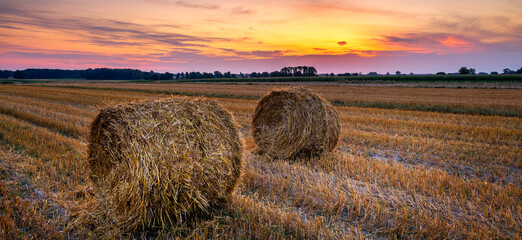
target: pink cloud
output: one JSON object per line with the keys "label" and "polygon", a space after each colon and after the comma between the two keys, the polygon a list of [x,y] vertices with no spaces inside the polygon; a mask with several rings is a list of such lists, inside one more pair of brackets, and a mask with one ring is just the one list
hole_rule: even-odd
{"label": "pink cloud", "polygon": [[469,49],[472,45],[472,43],[468,42],[468,41],[451,36],[449,36],[444,39],[440,40],[440,43],[445,46],[456,48],[464,48]]}

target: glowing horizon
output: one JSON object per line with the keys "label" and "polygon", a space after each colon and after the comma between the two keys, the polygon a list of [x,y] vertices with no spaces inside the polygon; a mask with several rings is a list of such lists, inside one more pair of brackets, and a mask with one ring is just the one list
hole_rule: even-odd
{"label": "glowing horizon", "polygon": [[364,72],[375,71],[382,73],[399,71],[416,73],[445,71],[454,73],[463,65],[485,72],[500,71],[505,67],[519,69],[522,61],[522,2],[508,0],[494,1],[434,1],[379,0],[366,2],[321,0],[317,1],[299,0],[276,1],[272,0],[216,1],[156,0],[71,2],[64,0],[32,0],[8,1],[0,0],[0,69],[50,68],[81,69],[100,67],[126,67],[147,70],[176,72],[183,71],[223,71],[244,72],[277,70],[285,66],[314,65],[320,73]]}

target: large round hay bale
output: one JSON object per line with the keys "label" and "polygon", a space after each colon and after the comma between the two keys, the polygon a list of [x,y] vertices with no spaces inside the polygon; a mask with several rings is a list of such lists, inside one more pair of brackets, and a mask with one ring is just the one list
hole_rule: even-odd
{"label": "large round hay bale", "polygon": [[337,144],[340,131],[340,120],[338,112],[335,109],[328,101],[307,89],[300,87],[295,88],[277,89],[266,94],[260,101],[255,110],[252,123],[252,135],[261,152],[265,153],[274,158],[284,159],[299,156],[315,156],[332,151]]}
{"label": "large round hay bale", "polygon": [[89,148],[89,159],[90,175],[100,195],[110,205],[122,227],[130,230],[143,227],[165,227],[174,225],[188,217],[207,210],[212,204],[222,200],[233,191],[241,173],[242,143],[236,124],[231,114],[213,101],[199,99],[194,101],[184,98],[174,98],[165,100],[139,102],[110,107],[102,110],[92,123]]}

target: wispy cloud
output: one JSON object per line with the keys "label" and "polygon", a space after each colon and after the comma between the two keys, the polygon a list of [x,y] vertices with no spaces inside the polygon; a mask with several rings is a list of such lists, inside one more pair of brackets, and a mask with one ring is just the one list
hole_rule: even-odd
{"label": "wispy cloud", "polygon": [[195,3],[198,1],[193,1],[175,0],[149,0],[149,1],[175,5],[181,7],[191,8],[202,9],[211,9],[209,10],[219,9],[219,5],[207,3]]}
{"label": "wispy cloud", "polygon": [[404,50],[408,50],[414,52],[428,52],[441,54],[454,53],[459,53],[468,52],[481,49],[484,44],[479,41],[462,35],[443,33],[411,33],[409,34],[404,34],[396,36],[380,36],[380,38],[376,40],[391,46],[397,46]]}
{"label": "wispy cloud", "polygon": [[292,50],[274,50],[268,51],[264,50],[244,51],[226,48],[219,48],[222,50],[229,53],[233,53],[233,58],[226,58],[229,59],[254,59],[271,58],[275,58],[279,57],[284,56],[287,54],[295,52]]}
{"label": "wispy cloud", "polygon": [[319,0],[315,1],[302,1],[295,4],[295,7],[312,15],[331,12],[347,12],[361,14],[381,15],[388,16],[395,16],[404,17],[409,16],[412,14],[397,10],[395,10],[399,8],[380,7],[382,8],[364,6],[364,4],[354,4],[353,1],[349,3],[347,1],[329,0]]}
{"label": "wispy cloud", "polygon": [[[0,21],[4,23],[3,27],[15,29],[28,28],[33,28],[58,31],[62,33],[81,34],[84,42],[91,43],[97,45],[130,45],[134,46],[152,44],[162,44],[168,46],[179,47],[183,46],[204,47],[206,43],[217,41],[228,41],[228,39],[213,37],[207,37],[161,31],[157,30],[155,25],[141,24],[110,19],[88,18],[83,17],[73,18],[57,18],[44,15],[25,14],[18,16],[0,16]],[[169,27],[175,27],[173,24]]]}
{"label": "wispy cloud", "polygon": [[0,25],[0,28],[11,29],[23,29],[21,28],[12,26],[4,25]]}
{"label": "wispy cloud", "polygon": [[254,10],[246,8],[243,6],[237,6],[239,7],[234,7],[232,10],[232,14],[249,15],[254,13]]}
{"label": "wispy cloud", "polygon": [[5,1],[7,2],[0,2],[0,14],[12,14],[14,15],[22,13],[23,11],[18,8],[15,3],[14,3],[10,1]]}

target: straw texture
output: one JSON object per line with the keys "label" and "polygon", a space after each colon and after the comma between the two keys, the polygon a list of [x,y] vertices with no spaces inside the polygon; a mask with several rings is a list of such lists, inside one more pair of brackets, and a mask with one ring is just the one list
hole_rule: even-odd
{"label": "straw texture", "polygon": [[284,159],[291,158],[298,156],[314,156],[329,152],[333,150],[337,144],[340,132],[340,120],[338,112],[335,109],[328,101],[307,89],[300,87],[295,88],[277,89],[268,92],[260,101],[255,110],[252,123],[252,133],[254,140],[262,152],[274,158]]}
{"label": "straw texture", "polygon": [[171,226],[194,214],[207,211],[210,206],[222,200],[233,191],[241,173],[242,143],[235,121],[230,113],[213,101],[203,99],[191,100],[184,98],[172,98],[168,100],[139,102],[110,107],[102,110],[92,123],[90,139],[88,164],[91,170],[90,175],[98,191],[98,196],[110,205],[109,209],[115,213],[118,224],[123,228],[129,230],[146,227],[164,227]]}

